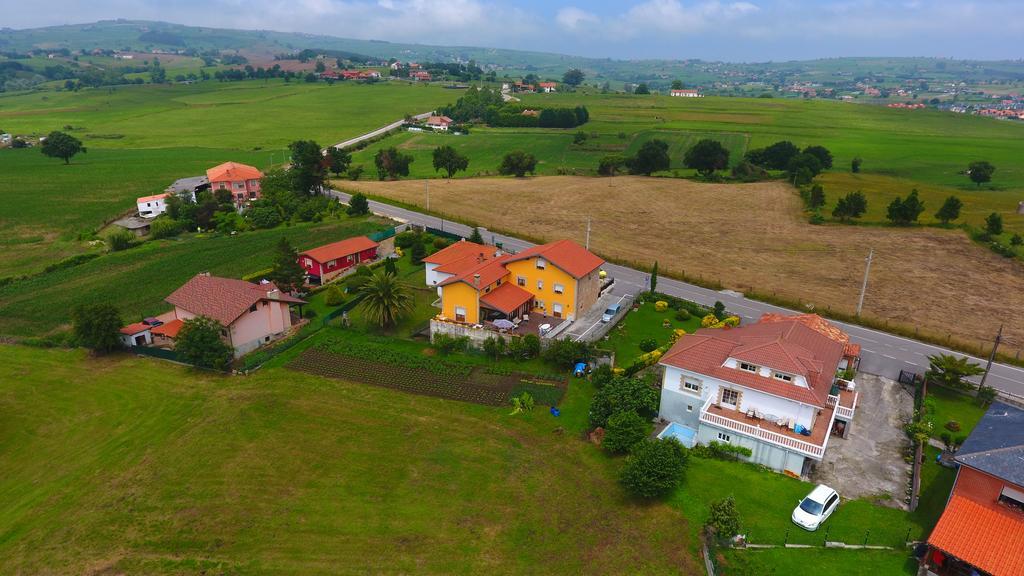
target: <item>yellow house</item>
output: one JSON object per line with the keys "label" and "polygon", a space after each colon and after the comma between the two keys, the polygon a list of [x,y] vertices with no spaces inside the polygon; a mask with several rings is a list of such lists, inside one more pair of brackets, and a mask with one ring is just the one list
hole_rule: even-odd
{"label": "yellow house", "polygon": [[574,319],[597,302],[600,290],[599,269],[605,261],[571,240],[561,240],[532,248],[517,254],[505,254],[495,248],[462,241],[436,253],[426,260],[429,269],[428,282],[438,286],[442,309],[441,316],[450,321],[469,324],[478,324],[499,319],[515,320],[531,313],[558,319]]}

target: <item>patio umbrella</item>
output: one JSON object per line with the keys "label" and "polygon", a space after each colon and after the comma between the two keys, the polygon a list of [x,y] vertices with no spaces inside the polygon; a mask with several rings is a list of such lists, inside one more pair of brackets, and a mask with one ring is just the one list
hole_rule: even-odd
{"label": "patio umbrella", "polygon": [[498,319],[493,322],[494,326],[500,329],[511,329],[515,327],[514,323],[506,319]]}

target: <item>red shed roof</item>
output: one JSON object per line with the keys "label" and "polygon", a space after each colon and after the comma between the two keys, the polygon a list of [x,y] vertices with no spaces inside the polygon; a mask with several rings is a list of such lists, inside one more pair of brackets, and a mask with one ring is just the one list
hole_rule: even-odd
{"label": "red shed roof", "polygon": [[238,181],[256,179],[262,178],[263,173],[255,167],[235,162],[227,162],[207,170],[206,174],[209,182]]}
{"label": "red shed roof", "polygon": [[488,293],[480,297],[480,303],[504,313],[509,314],[515,311],[524,304],[533,299],[533,294],[511,283],[505,283]]}
{"label": "red shed roof", "polygon": [[928,540],[929,544],[994,576],[1019,576],[1024,573],[1024,513],[1012,510],[995,503],[988,506],[958,494],[955,490],[939,521]]}
{"label": "red shed roof", "polygon": [[127,335],[134,335],[139,334],[151,329],[151,326],[142,322],[136,322],[120,328],[120,333]]}
{"label": "red shed roof", "polygon": [[307,256],[318,262],[322,263],[358,253],[367,250],[376,248],[380,245],[366,236],[358,236],[325,245],[300,253],[299,256]]}
{"label": "red shed roof", "polygon": [[228,326],[254,304],[260,301],[273,301],[302,304],[306,302],[283,293],[272,283],[256,284],[242,280],[217,277],[199,273],[166,298],[165,301],[198,316],[207,316],[217,321],[224,326]]}
{"label": "red shed roof", "polygon": [[175,319],[155,327],[151,330],[154,335],[160,335],[172,338],[176,338],[184,323],[181,319]]}

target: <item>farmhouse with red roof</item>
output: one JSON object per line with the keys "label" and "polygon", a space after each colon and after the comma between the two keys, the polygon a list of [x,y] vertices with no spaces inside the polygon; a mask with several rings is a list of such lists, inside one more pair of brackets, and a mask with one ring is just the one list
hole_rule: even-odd
{"label": "farmhouse with red roof", "polygon": [[959,468],[952,492],[941,517],[928,539],[928,549],[921,561],[930,576],[953,576],[972,574],[986,574],[992,576],[1019,576],[1024,574],[1024,410],[1010,405],[996,402],[990,407],[955,456]]}
{"label": "farmhouse with red roof", "polygon": [[557,84],[554,82],[539,82],[537,86],[538,86],[539,90],[545,93],[553,93],[557,91]]}
{"label": "farmhouse with red roof", "polygon": [[302,267],[306,270],[310,284],[324,284],[357,265],[377,259],[378,243],[365,236],[358,236],[322,246],[300,253],[298,261]]}
{"label": "farmhouse with red roof", "polygon": [[[233,348],[236,358],[246,353],[287,334],[293,326],[289,306],[304,304],[303,300],[288,295],[269,282],[257,284],[242,280],[218,277],[203,273],[195,276],[167,297],[165,301],[174,306],[173,319],[184,321],[199,316],[206,316],[220,323],[222,338]],[[167,333],[167,337],[177,337],[177,329],[173,335]]]}
{"label": "farmhouse with red roof", "polygon": [[453,122],[451,118],[444,116],[431,115],[426,121],[426,125],[434,130],[447,131]]}
{"label": "farmhouse with red roof", "polygon": [[843,363],[853,366],[857,360],[848,355],[860,350],[851,346],[845,333],[816,315],[786,316],[768,315],[755,324],[734,328],[705,328],[681,337],[660,359],[664,372],[660,409],[661,418],[675,424],[671,429],[686,444],[718,442],[746,447],[752,451],[750,461],[796,476],[806,476],[812,463],[822,460],[830,435],[846,435],[854,414],[858,397],[854,383],[838,377]]}
{"label": "farmhouse with red roof", "polygon": [[227,162],[207,170],[206,174],[211,190],[215,193],[219,190],[227,190],[231,192],[233,201],[238,209],[252,201],[260,198],[260,183],[263,173],[254,167],[234,162]]}

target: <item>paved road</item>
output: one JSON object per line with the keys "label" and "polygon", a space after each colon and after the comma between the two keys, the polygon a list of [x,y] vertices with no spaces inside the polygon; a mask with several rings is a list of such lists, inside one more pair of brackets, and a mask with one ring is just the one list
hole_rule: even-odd
{"label": "paved road", "polygon": [[[404,124],[406,120],[402,119],[394,122],[378,129],[334,145],[332,146],[336,148],[346,148],[366,139],[370,139],[397,128]],[[412,117],[418,120],[428,118],[433,112],[425,112]]]}
{"label": "paved road", "polygon": [[[941,347],[851,324],[833,322],[848,333],[862,348],[861,371],[895,379],[901,370],[923,373],[928,367],[927,356],[940,353],[953,353],[963,355]],[[745,298],[740,294],[708,289],[665,277],[658,277],[658,291],[711,306],[717,300],[722,301],[730,311],[742,317],[743,321],[754,321],[765,312],[794,313],[793,310]],[[379,202],[370,201],[371,212],[407,222],[445,230],[468,237],[471,233],[471,228],[462,224]],[[999,363],[993,365],[986,383],[1005,393],[1024,398],[1024,369]],[[609,263],[603,268],[616,279],[611,293],[622,295],[642,292],[649,283],[648,273]],[[500,242],[508,249],[518,252],[534,245],[517,238],[486,232],[483,237],[488,241]],[[332,190],[332,195],[345,203],[350,195]],[[974,361],[983,365],[988,360],[969,356]]]}

